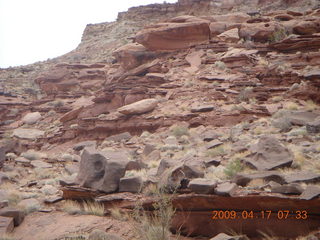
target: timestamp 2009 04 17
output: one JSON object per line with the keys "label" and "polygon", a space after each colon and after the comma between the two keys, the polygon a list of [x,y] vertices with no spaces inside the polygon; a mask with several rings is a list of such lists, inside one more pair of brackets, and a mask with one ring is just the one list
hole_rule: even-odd
{"label": "timestamp 2009 04 17", "polygon": [[308,212],[305,210],[294,210],[296,211],[288,210],[283,210],[273,211],[269,210],[255,211],[249,211],[245,210],[241,211],[229,210],[213,210],[212,213],[212,220],[230,220],[241,219],[245,220],[256,219],[265,219],[267,220],[272,218],[273,219],[283,220],[287,219],[306,220],[308,217]]}

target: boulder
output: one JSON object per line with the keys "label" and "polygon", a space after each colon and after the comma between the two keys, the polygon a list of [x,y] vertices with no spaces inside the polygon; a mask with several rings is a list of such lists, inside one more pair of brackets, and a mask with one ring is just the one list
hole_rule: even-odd
{"label": "boulder", "polygon": [[118,48],[115,52],[114,50],[113,55],[120,64],[124,70],[129,70],[134,68],[146,62],[152,58],[155,57],[155,53],[148,51],[147,50],[143,45],[136,43],[130,43]]}
{"label": "boulder", "polygon": [[235,176],[232,180],[232,182],[233,182],[240,186],[244,186],[243,187],[247,185],[253,180],[257,179],[261,179],[265,182],[267,182],[272,181],[277,183],[282,184],[286,183],[284,176],[279,172],[275,171],[259,171],[259,172],[248,174],[244,174],[240,173]]}
{"label": "boulder", "polygon": [[25,215],[24,211],[20,209],[10,207],[6,207],[1,209],[0,210],[0,216],[7,217],[12,217],[14,220],[14,226],[18,226],[23,222]]}
{"label": "boulder", "polygon": [[292,152],[287,148],[281,144],[279,140],[271,136],[262,136],[257,144],[251,147],[250,151],[254,153],[250,157],[245,159],[248,164],[259,170],[272,170],[277,168],[286,167],[290,167],[292,163],[294,158]]}
{"label": "boulder", "polygon": [[30,140],[39,138],[43,136],[44,136],[45,132],[41,130],[28,128],[18,128],[13,130],[13,136],[22,139],[30,139]]}
{"label": "boulder", "polygon": [[150,50],[172,50],[188,48],[194,45],[209,42],[210,32],[209,25],[207,21],[194,21],[196,22],[172,23],[161,23],[153,25],[137,33],[135,41],[143,45]]}
{"label": "boulder", "polygon": [[237,12],[228,14],[220,15],[216,15],[211,18],[211,21],[214,22],[218,22],[235,23],[241,23],[245,22],[251,18],[248,14],[240,12]]}
{"label": "boulder", "polygon": [[141,114],[149,112],[153,110],[157,106],[158,102],[158,100],[152,98],[150,99],[146,99],[127,105],[126,105],[118,109],[118,113],[119,112],[126,115],[130,115]]}
{"label": "boulder", "polygon": [[238,28],[235,28],[228,30],[218,35],[218,39],[219,38],[224,41],[229,42],[238,42],[240,38],[239,37],[239,32]]}
{"label": "boulder", "polygon": [[136,193],[140,192],[140,191],[142,187],[143,182],[141,177],[137,176],[132,176],[134,177],[125,177],[120,179],[119,192],[129,192]]}
{"label": "boulder", "polygon": [[293,27],[293,31],[295,34],[304,35],[312,35],[312,34],[320,32],[320,22],[319,20],[317,21],[301,21],[297,22],[297,24]]}
{"label": "boulder", "polygon": [[248,23],[242,24],[239,32],[239,36],[242,38],[255,41],[258,42],[267,42],[271,40],[274,33],[278,31],[279,31],[280,27],[275,23],[271,22],[265,23],[261,22],[263,23]]}
{"label": "boulder", "polygon": [[203,171],[196,166],[185,163],[181,163],[164,171],[162,175],[161,176],[160,185],[161,185],[171,190],[175,190],[181,188],[187,188],[190,179],[198,178],[202,178],[205,176],[204,175]]}
{"label": "boulder", "polygon": [[223,196],[233,196],[236,191],[237,191],[238,187],[235,183],[225,182],[224,183],[218,184],[216,188],[215,189],[215,194]]}
{"label": "boulder", "polygon": [[271,192],[273,193],[277,193],[293,195],[299,195],[303,192],[303,188],[298,184],[297,183],[293,183],[291,184],[287,184],[283,185],[279,184],[272,184],[271,187]]}
{"label": "boulder", "polygon": [[85,148],[81,156],[79,172],[77,177],[77,181],[81,186],[90,188],[108,193],[117,191],[119,187],[120,179],[125,175],[126,161],[128,159],[121,159],[121,157],[118,153],[118,157],[114,154],[108,154],[103,152],[99,152],[92,148]]}
{"label": "boulder", "polygon": [[23,123],[31,125],[36,123],[37,122],[41,119],[41,114],[38,112],[31,112],[33,113],[29,113],[25,115],[22,119],[22,121]]}
{"label": "boulder", "polygon": [[210,30],[211,37],[217,36],[218,35],[226,31],[227,27],[227,24],[224,22],[211,22],[209,26]]}
{"label": "boulder", "polygon": [[216,139],[214,140],[213,140],[207,143],[206,146],[207,149],[211,149],[219,146],[223,144],[223,142],[222,142],[217,139]]}
{"label": "boulder", "polygon": [[192,191],[199,194],[209,194],[214,193],[214,189],[217,185],[217,182],[214,180],[199,178],[195,179],[192,179],[189,183],[188,188]]}
{"label": "boulder", "polygon": [[317,119],[312,122],[308,123],[306,126],[307,132],[311,134],[315,134],[320,133],[320,117],[317,118]]}
{"label": "boulder", "polygon": [[62,116],[61,116],[59,120],[63,123],[73,120],[77,118],[84,108],[82,105],[81,107],[74,109],[66,113]]}
{"label": "boulder", "polygon": [[308,185],[304,191],[300,196],[299,198],[305,200],[310,200],[316,198],[320,196],[320,187],[315,185]]}
{"label": "boulder", "polygon": [[195,106],[191,108],[191,112],[195,113],[198,112],[208,112],[213,110],[214,108],[214,106],[212,105],[197,105],[199,106]]}

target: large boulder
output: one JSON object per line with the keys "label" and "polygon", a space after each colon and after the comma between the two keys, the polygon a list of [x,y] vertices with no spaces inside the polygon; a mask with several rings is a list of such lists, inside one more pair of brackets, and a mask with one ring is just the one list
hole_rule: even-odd
{"label": "large boulder", "polygon": [[210,34],[209,24],[208,21],[197,21],[199,20],[191,22],[173,23],[161,23],[153,25],[137,33],[135,41],[143,45],[148,49],[153,50],[172,50],[188,48],[193,45],[209,42]]}
{"label": "large boulder", "polygon": [[293,27],[293,31],[295,34],[304,35],[312,35],[312,34],[320,32],[320,20],[316,21],[300,21]]}
{"label": "large boulder", "polygon": [[246,162],[255,168],[259,170],[271,170],[282,167],[290,167],[292,163],[294,158],[292,153],[289,149],[282,145],[280,141],[275,138],[271,136],[262,136],[259,141],[256,145],[252,146],[250,150],[253,152],[251,158],[247,159],[246,158]]}
{"label": "large boulder", "polygon": [[77,177],[77,181],[81,186],[90,188],[108,193],[117,191],[119,187],[120,180],[125,174],[126,163],[127,158],[123,155],[114,153],[115,154],[110,154],[98,151],[92,148],[85,148],[81,156],[79,172]]}
{"label": "large boulder", "polygon": [[141,114],[146,113],[151,111],[157,106],[158,102],[158,100],[154,99],[150,98],[152,99],[144,99],[134,103],[127,105],[124,106],[118,109],[118,113],[119,112],[126,115],[130,115]]}
{"label": "large boulder", "polygon": [[270,41],[274,38],[276,38],[275,34],[280,31],[281,28],[280,28],[279,24],[271,22],[266,23],[262,22],[263,23],[248,23],[242,24],[240,29],[239,34],[240,37],[248,40],[252,40],[258,42],[266,42]]}
{"label": "large boulder", "polygon": [[144,63],[149,60],[155,56],[155,53],[148,51],[147,50],[143,45],[136,43],[130,43],[118,48],[114,53],[113,51],[113,55],[116,59],[118,63],[119,62],[123,69],[128,70],[132,69]]}
{"label": "large boulder", "polygon": [[38,112],[31,112],[33,113],[29,113],[25,115],[22,119],[22,122],[27,124],[31,124],[30,125],[35,123],[41,119],[41,114]]}

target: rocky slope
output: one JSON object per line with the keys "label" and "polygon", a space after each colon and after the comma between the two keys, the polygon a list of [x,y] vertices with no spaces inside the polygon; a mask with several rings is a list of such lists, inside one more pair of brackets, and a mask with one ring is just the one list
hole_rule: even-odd
{"label": "rocky slope", "polygon": [[[320,12],[316,1],[245,1],[232,1],[182,0],[175,4],[158,4],[134,8],[119,14],[117,22],[88,25],[77,49],[61,57],[37,64],[1,70],[0,115],[1,120],[0,165],[0,217],[0,231],[13,231],[16,238],[26,240],[35,237],[22,233],[35,231],[42,237],[39,223],[33,229],[28,223],[51,217],[64,221],[72,221],[70,216],[65,217],[61,212],[68,204],[65,199],[90,199],[103,204],[108,214],[116,206],[130,212],[139,199],[146,210],[153,210],[155,185],[176,192],[173,202],[176,212],[172,220],[172,230],[179,230],[184,235],[196,238],[231,239],[218,233],[242,233],[252,239],[267,235],[295,238],[308,235],[310,239],[319,238],[320,174],[320,34]],[[112,217],[104,217],[105,224],[97,225],[94,217],[91,222],[73,231],[67,227],[46,239],[62,239],[69,232],[83,231],[85,235],[94,228],[108,229],[113,235],[121,222],[113,222]],[[117,233],[125,239],[136,238],[129,228]],[[32,213],[22,222],[24,213],[37,211],[48,213]],[[221,211],[213,222],[214,209]],[[45,232],[55,229],[58,225],[51,224]],[[76,216],[74,222],[84,221],[80,216]]]}

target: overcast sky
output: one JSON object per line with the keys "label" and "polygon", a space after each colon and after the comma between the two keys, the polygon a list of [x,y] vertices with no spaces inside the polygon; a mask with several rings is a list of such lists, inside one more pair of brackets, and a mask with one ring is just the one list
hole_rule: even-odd
{"label": "overcast sky", "polygon": [[[126,11],[129,7],[157,3],[162,3],[164,0],[0,0],[0,68],[29,64],[34,62],[56,57],[73,50],[80,42],[82,34],[86,24],[115,21],[119,11]],[[165,0],[169,3],[177,2],[177,0]]]}

